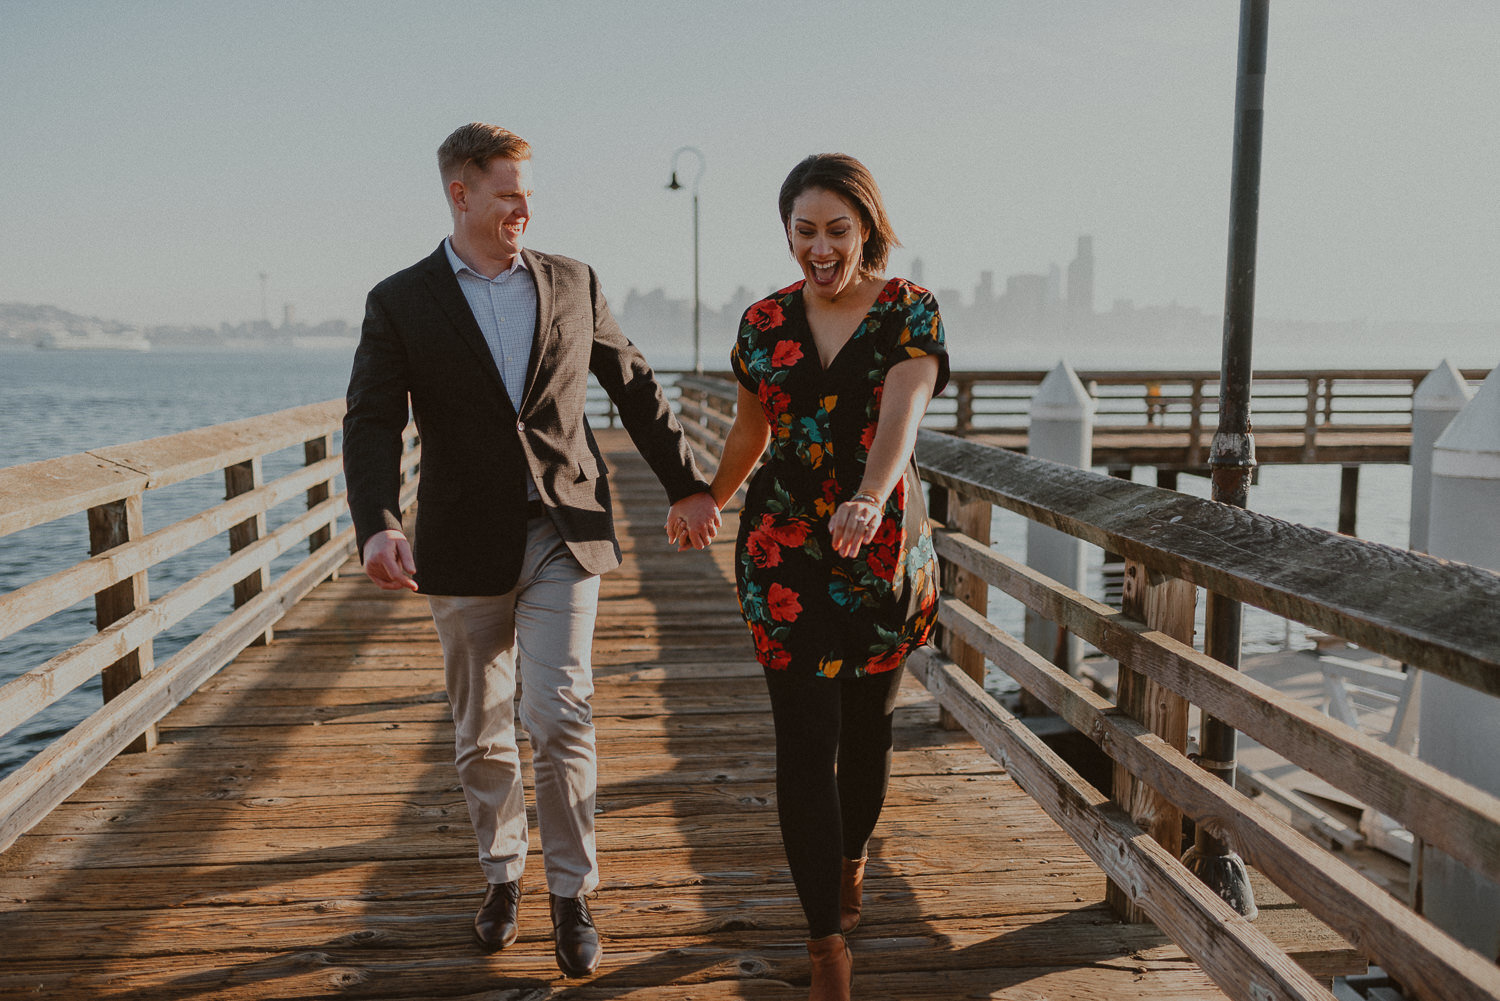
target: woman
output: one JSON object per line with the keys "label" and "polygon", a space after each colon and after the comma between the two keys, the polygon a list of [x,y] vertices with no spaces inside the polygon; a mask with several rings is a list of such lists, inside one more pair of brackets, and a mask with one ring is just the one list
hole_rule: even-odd
{"label": "woman", "polygon": [[771,443],[767,460],[750,483],[736,547],[739,599],[767,679],[776,734],[778,815],[791,872],[809,927],[813,1001],[849,998],[851,959],[844,936],[859,922],[866,846],[882,807],[890,771],[892,714],[906,655],[929,634],[937,609],[936,566],[912,456],[918,425],[931,398],[948,380],[943,329],[933,295],[903,279],[880,277],[895,239],[872,175],[853,157],[822,153],[798,163],[780,189],[779,210],[802,280],[749,307],[730,358],[740,384],[736,415],[711,490],[722,509]]}

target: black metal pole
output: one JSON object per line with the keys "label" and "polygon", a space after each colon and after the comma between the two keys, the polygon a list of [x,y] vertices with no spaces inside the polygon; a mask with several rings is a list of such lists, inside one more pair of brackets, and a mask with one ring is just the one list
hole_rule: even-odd
{"label": "black metal pole", "polygon": [[693,246],[694,258],[693,287],[693,366],[695,374],[701,375],[703,371],[700,348],[700,317],[701,313],[699,285],[699,216],[698,197],[695,180],[693,196]]}
{"label": "black metal pole", "polygon": [[[1269,8],[1269,0],[1241,0],[1229,240],[1218,427],[1211,447],[1212,499],[1245,509],[1255,461],[1250,407],[1251,359],[1259,192]],[[1200,831],[1184,859],[1185,865],[1241,914],[1253,919],[1257,910],[1244,862],[1216,831]],[[1237,670],[1241,660],[1242,604],[1210,591],[1207,596],[1206,645],[1209,655]],[[1236,768],[1236,731],[1221,721],[1205,715],[1200,740],[1199,764],[1233,787]]]}

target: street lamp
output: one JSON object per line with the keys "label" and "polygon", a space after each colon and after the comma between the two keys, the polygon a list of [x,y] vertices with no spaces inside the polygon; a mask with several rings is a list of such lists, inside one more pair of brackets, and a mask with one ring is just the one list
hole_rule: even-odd
{"label": "street lamp", "polygon": [[693,228],[693,369],[696,374],[702,374],[700,347],[700,320],[701,310],[699,288],[699,237],[698,184],[706,165],[705,157],[698,149],[685,145],[673,153],[670,182],[667,186],[668,190],[679,190],[684,186],[677,181],[677,162],[683,152],[690,152],[697,158],[698,166],[692,182]]}

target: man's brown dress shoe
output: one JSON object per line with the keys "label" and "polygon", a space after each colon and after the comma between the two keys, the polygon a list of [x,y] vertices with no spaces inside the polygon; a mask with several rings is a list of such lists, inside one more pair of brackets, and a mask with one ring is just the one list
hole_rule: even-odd
{"label": "man's brown dress shoe", "polygon": [[566,976],[583,977],[593,973],[598,967],[602,954],[602,947],[585,899],[581,897],[569,898],[552,894],[550,898],[551,915],[554,928],[555,956],[559,967]]}
{"label": "man's brown dress shoe", "polygon": [[489,884],[483,902],[474,919],[473,930],[475,941],[486,952],[492,953],[501,950],[515,941],[518,934],[517,912],[521,891],[520,880]]}

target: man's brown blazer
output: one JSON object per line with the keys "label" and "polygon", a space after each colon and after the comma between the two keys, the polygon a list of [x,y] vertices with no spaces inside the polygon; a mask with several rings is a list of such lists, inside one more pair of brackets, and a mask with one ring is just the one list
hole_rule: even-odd
{"label": "man's brown blazer", "polygon": [[370,292],[348,391],[342,443],[349,502],[361,555],[367,538],[383,529],[402,527],[398,503],[401,433],[408,420],[408,398],[422,445],[414,547],[417,582],[422,593],[465,596],[502,594],[515,587],[526,541],[526,470],[530,472],[552,521],[579,563],[590,573],[604,573],[620,563],[602,457],[584,414],[589,372],[613,400],[625,428],[673,502],[706,488],[683,432],[649,366],[613,320],[592,268],[566,257],[521,250],[538,292],[537,325],[519,414],[513,408],[492,355],[454,275],[443,245],[429,257],[381,282]]}

